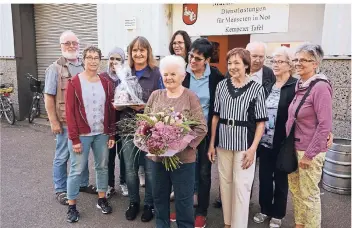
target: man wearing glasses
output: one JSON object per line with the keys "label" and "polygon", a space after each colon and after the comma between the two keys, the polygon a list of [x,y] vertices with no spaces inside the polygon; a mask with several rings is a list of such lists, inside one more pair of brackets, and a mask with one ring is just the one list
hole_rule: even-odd
{"label": "man wearing glasses", "polygon": [[[56,198],[61,205],[68,205],[67,198],[67,162],[69,158],[68,141],[67,128],[65,110],[65,100],[66,86],[69,79],[76,74],[81,73],[84,69],[82,62],[78,57],[79,53],[79,41],[76,35],[71,31],[64,31],[60,37],[60,44],[62,56],[47,68],[45,74],[45,87],[44,91],[45,101],[45,106],[49,119],[52,132],[56,135],[56,146],[53,164],[53,179],[56,196]],[[88,164],[82,174],[82,179],[80,191],[89,193],[96,194],[96,189],[93,185],[88,186],[89,176]]]}
{"label": "man wearing glasses", "polygon": [[[266,57],[266,53],[267,47],[265,43],[261,42],[253,41],[255,42],[248,43],[246,47],[246,49],[250,52],[251,56],[251,60],[250,75],[251,79],[255,81],[263,86],[265,91],[265,95],[268,96],[269,94],[270,88],[269,88],[276,80],[275,76],[271,68],[264,66],[264,62]],[[260,157],[260,154],[258,150],[255,157]],[[252,196],[254,181],[253,181],[251,193],[251,198]],[[256,173],[256,169],[257,165],[255,168]]]}
{"label": "man wearing glasses", "polygon": [[258,42],[254,41],[255,42],[248,43],[246,47],[246,49],[250,52],[251,56],[251,62],[250,75],[252,79],[253,80],[260,84],[264,86],[266,94],[267,94],[269,90],[268,86],[272,84],[275,80],[275,76],[273,72],[269,67],[265,66],[264,67],[264,63],[266,55],[266,48],[267,50],[266,44],[262,42]]}

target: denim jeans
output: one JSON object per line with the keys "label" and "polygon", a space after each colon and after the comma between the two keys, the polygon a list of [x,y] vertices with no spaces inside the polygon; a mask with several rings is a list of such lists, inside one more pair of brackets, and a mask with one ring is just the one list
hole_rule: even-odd
{"label": "denim jeans", "polygon": [[[61,192],[67,192],[67,163],[69,159],[69,154],[70,154],[68,146],[68,136],[67,127],[63,127],[62,130],[62,134],[57,134],[56,137],[56,143],[55,156],[53,162],[53,179],[55,191],[56,193]],[[82,172],[81,184],[80,185],[81,187],[88,186],[89,182],[89,173],[88,164],[87,164]]]}
{"label": "denim jeans", "polygon": [[80,153],[73,152],[72,143],[69,139],[69,148],[70,152],[71,164],[69,176],[67,182],[67,198],[70,200],[76,200],[79,193],[79,184],[81,180],[83,169],[88,163],[90,149],[92,149],[94,157],[94,162],[96,175],[97,192],[106,192],[108,185],[108,165],[109,153],[108,144],[109,135],[100,134],[99,135],[89,136],[80,136],[80,139],[82,147],[82,152]]}
{"label": "denim jeans", "polygon": [[198,149],[197,156],[196,174],[196,179],[198,175],[198,179],[199,177],[198,184],[198,205],[196,209],[196,215],[207,216],[207,213],[209,205],[210,198],[211,178],[211,163],[209,160],[207,155],[209,146],[209,141],[207,137],[206,136],[202,142],[201,142],[197,148]]}
{"label": "denim jeans", "polygon": [[191,163],[181,164],[179,168],[173,171],[167,171],[162,163],[151,161],[153,180],[152,184],[156,219],[156,228],[170,228],[170,200],[171,186],[173,186],[175,196],[176,218],[176,223],[179,228],[194,228],[194,218],[193,199],[195,179],[195,163]]}
{"label": "denim jeans", "polygon": [[122,156],[124,160],[126,170],[125,174],[126,182],[128,190],[130,202],[132,203],[136,203],[140,204],[139,184],[139,179],[138,172],[140,164],[141,158],[145,164],[145,192],[144,205],[153,206],[152,185],[151,167],[150,166],[151,161],[145,158],[146,153],[140,150],[135,146],[133,141],[133,137],[124,137],[122,140]]}

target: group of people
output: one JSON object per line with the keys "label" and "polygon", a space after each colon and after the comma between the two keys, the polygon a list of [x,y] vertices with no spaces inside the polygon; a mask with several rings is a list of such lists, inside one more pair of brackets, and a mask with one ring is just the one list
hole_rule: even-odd
{"label": "group of people", "polygon": [[[210,201],[211,173],[212,164],[217,160],[220,182],[220,192],[225,228],[245,228],[248,224],[248,215],[257,157],[259,157],[259,201],[261,209],[253,218],[257,224],[270,218],[270,227],[280,227],[286,212],[288,189],[292,192],[296,228],[311,228],[320,227],[321,221],[320,192],[318,185],[327,148],[332,143],[332,87],[326,76],[318,72],[324,53],[319,45],[303,44],[294,51],[282,46],[274,52],[271,59],[272,69],[264,65],[266,54],[266,45],[261,42],[250,42],[246,48],[234,48],[227,53],[227,72],[224,76],[217,68],[210,65],[213,52],[212,43],[205,38],[199,38],[192,42],[186,31],[178,31],[172,36],[169,47],[171,55],[162,58],[158,67],[147,39],[141,36],[136,37],[128,47],[128,64],[143,90],[143,101],[147,105],[132,105],[121,108],[113,106],[114,92],[119,83],[116,66],[125,63],[124,50],[116,47],[108,54],[108,64],[106,72],[98,72],[102,55],[99,48],[91,46],[83,50],[83,59],[79,58],[79,40],[73,32],[65,31],[60,38],[62,56],[46,69],[45,104],[53,133],[57,136],[53,173],[54,185],[57,199],[61,204],[68,205],[67,222],[77,222],[79,218],[76,202],[79,192],[98,194],[97,208],[107,215],[113,211],[107,199],[115,191],[115,158],[117,152],[120,159],[120,184],[128,188],[122,191],[129,197],[130,203],[125,215],[127,220],[135,220],[140,210],[140,203],[138,168],[143,164],[145,175],[145,194],[142,221],[147,222],[156,217],[156,228],[168,228],[173,220],[182,228],[206,228],[207,214]],[[191,112],[199,124],[193,130],[197,136],[184,151],[177,154],[182,164],[175,171],[166,171],[159,158],[146,156],[134,146],[133,135],[122,134],[115,123],[127,118],[134,118],[137,113],[157,112],[170,107],[181,112]],[[298,159],[298,170],[289,174],[277,168],[276,161],[281,145],[291,130],[293,124],[294,128],[295,147]],[[97,186],[89,185],[88,158],[90,150],[93,151]],[[170,213],[170,200],[175,200],[176,212]],[[70,158],[70,170],[67,176],[67,162]]]}

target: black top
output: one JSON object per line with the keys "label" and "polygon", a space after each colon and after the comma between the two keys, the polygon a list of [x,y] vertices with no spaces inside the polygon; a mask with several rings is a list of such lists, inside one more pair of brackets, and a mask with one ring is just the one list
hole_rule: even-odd
{"label": "black top", "polygon": [[[290,77],[287,81],[282,87],[280,93],[280,97],[279,101],[276,121],[273,142],[273,149],[279,149],[283,141],[286,137],[286,127],[285,127],[288,117],[288,110],[289,106],[295,95],[295,87],[298,79],[295,78],[291,76]],[[270,95],[270,93],[275,83],[276,82],[271,82],[273,83],[268,84],[269,89],[268,91]]]}
{"label": "black top", "polygon": [[272,87],[276,80],[276,78],[271,68],[268,67],[264,65],[263,68],[262,86],[264,87],[266,95],[266,98],[269,94],[269,91],[271,91]]}

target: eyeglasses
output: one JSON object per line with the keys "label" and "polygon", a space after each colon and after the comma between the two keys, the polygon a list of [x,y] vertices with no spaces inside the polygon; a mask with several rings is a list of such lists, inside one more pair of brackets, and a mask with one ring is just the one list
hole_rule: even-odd
{"label": "eyeglasses", "polygon": [[309,62],[315,62],[315,60],[309,59],[311,60],[303,59],[293,59],[292,62],[294,63],[298,63],[298,61],[301,65],[302,63],[305,64]]}
{"label": "eyeglasses", "polygon": [[123,60],[121,58],[115,57],[110,57],[110,61],[115,61],[115,60],[120,62]]}
{"label": "eyeglasses", "polygon": [[278,61],[274,60],[270,60],[270,63],[273,64],[282,65],[284,63],[288,63],[288,61],[276,60]]}
{"label": "eyeglasses", "polygon": [[172,43],[174,47],[175,46],[177,45],[180,46],[183,44],[184,44],[184,42],[178,41],[179,42],[174,42]]}
{"label": "eyeglasses", "polygon": [[62,44],[66,46],[66,47],[70,47],[71,45],[75,47],[76,47],[80,44],[78,42],[74,41],[70,42],[72,41],[68,41],[64,43],[60,43]]}
{"label": "eyeglasses", "polygon": [[189,53],[189,60],[190,62],[193,58],[196,62],[202,62],[200,61],[204,60],[204,58],[200,58],[196,56],[195,56],[191,53]]}
{"label": "eyeglasses", "polygon": [[94,61],[92,60],[96,61],[99,61],[100,59],[100,57],[95,57],[93,58],[92,56],[88,56],[84,58],[87,59],[89,61]]}
{"label": "eyeglasses", "polygon": [[264,60],[265,56],[255,55],[251,55],[251,58],[254,59]]}

